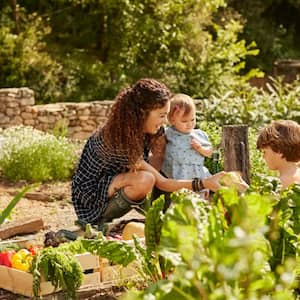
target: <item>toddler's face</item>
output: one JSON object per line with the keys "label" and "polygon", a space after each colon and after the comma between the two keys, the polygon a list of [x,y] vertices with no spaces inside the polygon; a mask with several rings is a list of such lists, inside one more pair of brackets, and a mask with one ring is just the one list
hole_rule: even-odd
{"label": "toddler's face", "polygon": [[196,122],[196,115],[195,110],[191,110],[188,114],[184,114],[184,112],[182,111],[177,112],[172,118],[171,123],[179,132],[184,133],[191,133],[194,128],[195,128]]}

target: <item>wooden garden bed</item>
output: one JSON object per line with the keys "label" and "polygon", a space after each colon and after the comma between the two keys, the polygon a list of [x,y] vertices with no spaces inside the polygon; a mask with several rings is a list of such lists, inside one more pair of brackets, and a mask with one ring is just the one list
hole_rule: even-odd
{"label": "wooden garden bed", "polygon": [[[14,293],[23,295],[29,297],[33,297],[33,276],[29,273],[25,272],[12,268],[0,265],[0,288],[10,291]],[[75,256],[79,262],[85,272],[87,271],[91,273],[84,274],[83,282],[80,288],[87,288],[100,285],[101,279],[99,258],[89,253],[84,254],[79,254]],[[40,296],[51,294],[59,290],[55,290],[51,282],[45,281],[42,280],[40,286]]]}
{"label": "wooden garden bed", "polygon": [[[84,254],[79,254],[74,256],[79,262],[84,272],[84,276],[82,284],[78,291],[82,289],[86,290],[89,289],[106,288],[115,285],[119,285],[127,281],[138,279],[138,273],[136,263],[132,263],[125,267],[118,265],[110,265],[107,259],[100,258],[89,253]],[[13,293],[29,297],[33,297],[33,278],[32,274],[15,269],[0,265],[0,287]],[[52,294],[59,291],[59,289],[55,289],[51,282],[42,280],[40,286],[40,296]]]}

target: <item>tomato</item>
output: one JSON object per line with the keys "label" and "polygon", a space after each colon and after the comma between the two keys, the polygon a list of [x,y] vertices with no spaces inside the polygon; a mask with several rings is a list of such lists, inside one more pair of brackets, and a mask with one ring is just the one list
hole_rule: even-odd
{"label": "tomato", "polygon": [[28,248],[29,252],[33,255],[31,256],[35,256],[39,250],[40,250],[44,247],[40,245],[32,245]]}

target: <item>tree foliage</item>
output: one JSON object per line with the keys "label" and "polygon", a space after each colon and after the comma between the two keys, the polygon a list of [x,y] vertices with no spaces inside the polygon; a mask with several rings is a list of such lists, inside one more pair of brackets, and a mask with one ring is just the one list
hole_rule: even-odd
{"label": "tree foliage", "polygon": [[228,3],[234,10],[239,12],[244,20],[245,25],[242,37],[249,41],[254,40],[256,41],[258,46],[261,50],[260,55],[253,60],[253,57],[249,57],[249,66],[257,66],[265,71],[270,72],[272,71],[274,61],[280,59],[299,59],[300,51],[300,38],[298,33],[300,30],[300,0],[270,0],[266,1],[254,0],[241,1],[235,0],[228,0]]}
{"label": "tree foliage", "polygon": [[[6,12],[5,17],[8,21],[0,41],[5,49],[11,45],[11,50],[5,54],[9,59],[7,65],[8,70],[0,80],[0,86],[15,86],[26,85],[34,89],[40,96],[40,102],[73,100],[84,101],[94,99],[112,99],[120,88],[142,77],[153,77],[163,80],[176,92],[181,91],[196,97],[206,97],[217,92],[223,92],[235,85],[240,84],[256,72],[241,77],[240,72],[245,66],[246,57],[258,54],[255,43],[248,44],[237,37],[244,27],[236,20],[229,20],[225,22],[214,22],[214,17],[221,7],[226,5],[225,0],[187,0],[165,0],[116,0],[106,1],[102,0],[36,1],[20,1],[14,11],[2,4]],[[23,55],[24,51],[35,58],[33,67],[32,59]],[[9,78],[5,80],[8,73],[18,77],[13,80]],[[19,41],[18,47],[8,39],[9,35],[13,41]],[[15,28],[19,28],[17,35]],[[13,18],[17,13],[19,17]]]}
{"label": "tree foliage", "polygon": [[28,86],[36,92],[36,98],[48,101],[53,98],[59,97],[61,92],[61,87],[60,78],[63,73],[62,69],[62,65],[51,57],[46,48],[46,44],[43,40],[45,36],[49,33],[50,29],[42,20],[42,18],[36,14],[25,14],[24,10],[20,9],[19,14],[22,21],[19,28],[20,32],[18,34],[14,33],[15,25],[9,17],[12,13],[10,8],[6,7],[1,15],[0,38],[0,87],[15,87]]}

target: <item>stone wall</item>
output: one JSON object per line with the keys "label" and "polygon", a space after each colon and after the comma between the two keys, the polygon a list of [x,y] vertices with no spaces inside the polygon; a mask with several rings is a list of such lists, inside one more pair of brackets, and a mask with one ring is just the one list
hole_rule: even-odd
{"label": "stone wall", "polygon": [[23,125],[30,126],[43,131],[50,131],[61,126],[65,126],[68,130],[68,137],[76,139],[85,139],[97,128],[102,126],[106,120],[113,101],[96,101],[81,103],[74,103],[70,102],[41,105],[35,105],[34,92],[27,88],[8,88],[6,89],[0,89],[0,128],[4,129],[16,125]]}
{"label": "stone wall", "polygon": [[[47,132],[57,128],[67,129],[68,137],[75,139],[86,139],[96,129],[103,126],[106,120],[112,105],[113,101],[108,100],[77,103],[78,102],[66,102],[51,104],[39,105],[35,105],[34,93],[30,88],[12,88],[0,89],[0,130],[13,126],[20,125],[31,126],[37,129]],[[198,109],[204,109],[202,100],[195,100]]]}

